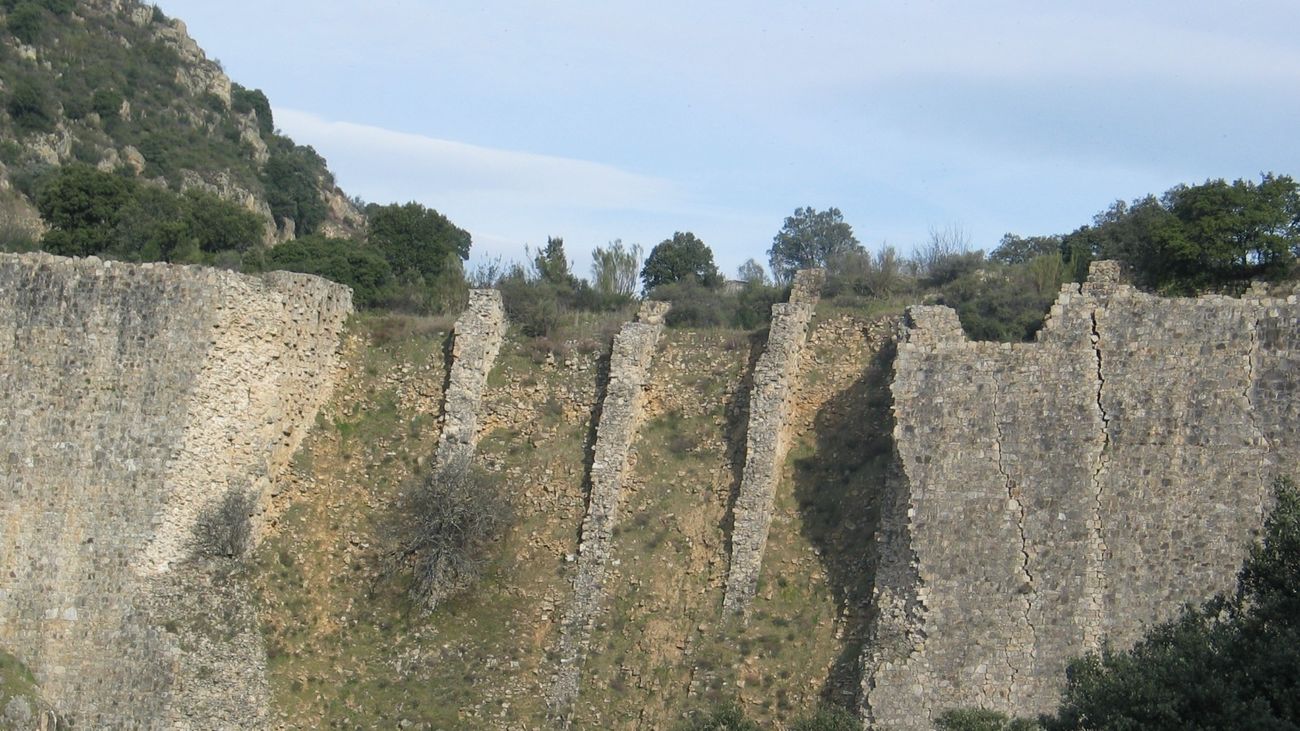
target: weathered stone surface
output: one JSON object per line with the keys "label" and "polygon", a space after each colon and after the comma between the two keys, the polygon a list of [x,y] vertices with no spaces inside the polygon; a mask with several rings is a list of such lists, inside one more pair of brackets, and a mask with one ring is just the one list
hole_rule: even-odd
{"label": "weathered stone surface", "polygon": [[[277,272],[258,279],[214,269],[160,265],[136,265],[38,255],[0,255],[0,568],[0,646],[12,651],[34,672],[47,699],[82,728],[224,728],[265,726],[268,699],[261,642],[245,594],[193,560],[195,523],[229,494],[243,493],[257,506],[288,461],[333,384],[339,332],[351,308],[349,290],[318,278]],[[202,636],[204,652],[183,652]]]}
{"label": "weathered stone surface", "polygon": [[567,721],[567,711],[578,695],[581,665],[587,652],[593,624],[602,604],[614,530],[617,524],[620,493],[631,447],[642,419],[647,378],[669,302],[647,301],[642,303],[636,322],[625,324],[613,341],[607,386],[601,408],[589,478],[590,489],[587,511],[582,524],[572,603],[562,622],[559,644],[559,665],[548,701],[560,721]]}
{"label": "weathered stone surface", "polygon": [[471,290],[468,307],[455,324],[451,369],[445,394],[442,423],[435,463],[440,466],[472,458],[478,440],[481,403],[488,376],[494,364],[507,328],[507,320],[499,291],[487,289]]}
{"label": "weathered stone surface", "polygon": [[1181,605],[1232,587],[1251,535],[1263,522],[1275,473],[1296,473],[1300,384],[1300,306],[1295,295],[1161,299],[1127,287],[1113,262],[1097,262],[1087,284],[1065,286],[1037,342],[1023,345],[967,342],[951,309],[914,306],[896,361],[894,385],[895,440],[903,476],[887,488],[878,545],[881,555],[875,593],[878,618],[864,657],[864,714],[880,728],[930,728],[930,718],[950,707],[975,706],[1028,715],[1055,707],[1068,659],[1108,642],[1121,647],[1132,643],[1150,623],[1167,618]]}
{"label": "weathered stone surface", "polygon": [[746,452],[742,480],[733,510],[733,528],[731,540],[731,557],[724,600],[724,612],[746,613],[754,596],[771,521],[774,497],[789,440],[787,432],[792,397],[810,322],[820,293],[824,270],[800,270],[796,275],[788,303],[773,305],[767,347],[755,366],[746,437]]}

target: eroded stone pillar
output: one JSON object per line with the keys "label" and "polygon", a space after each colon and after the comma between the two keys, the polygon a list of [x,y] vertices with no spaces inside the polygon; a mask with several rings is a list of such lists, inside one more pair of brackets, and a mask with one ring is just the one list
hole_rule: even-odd
{"label": "eroded stone pillar", "polygon": [[746,436],[746,459],[741,483],[733,511],[732,552],[724,599],[724,613],[743,613],[747,611],[755,593],[771,521],[775,494],[788,444],[787,428],[791,412],[793,393],[810,322],[818,300],[824,276],[824,270],[815,269],[796,272],[789,303],[772,305],[772,319],[766,348],[755,367]]}

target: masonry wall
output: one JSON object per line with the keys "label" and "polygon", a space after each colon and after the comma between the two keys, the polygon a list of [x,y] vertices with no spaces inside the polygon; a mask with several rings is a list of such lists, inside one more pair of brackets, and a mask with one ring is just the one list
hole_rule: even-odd
{"label": "masonry wall", "polygon": [[731,556],[724,599],[724,611],[728,613],[747,612],[755,593],[770,526],[776,489],[788,444],[787,430],[792,406],[790,402],[800,365],[809,325],[819,297],[825,271],[818,269],[797,271],[788,303],[773,305],[767,345],[755,366],[746,435],[745,465],[733,510],[733,527],[731,539]]}
{"label": "masonry wall", "polygon": [[267,495],[332,386],[340,330],[351,308],[349,290],[310,276],[276,273],[256,278],[210,269],[161,265],[135,265],[37,255],[0,255],[0,645],[18,656],[35,674],[43,692],[58,711],[83,728],[257,727],[265,724],[269,693],[260,669],[266,661],[251,609],[238,585],[193,559],[195,524],[232,493],[243,493],[256,507]]}
{"label": "masonry wall", "polygon": [[436,462],[439,466],[472,458],[478,437],[480,411],[483,392],[501,346],[508,325],[500,292],[489,289],[475,289],[470,291],[469,305],[455,323],[451,366],[444,398],[442,425],[436,455]]}
{"label": "masonry wall", "polygon": [[586,514],[582,523],[573,600],[563,620],[559,645],[559,664],[548,701],[556,717],[567,726],[569,709],[578,696],[581,665],[587,653],[592,626],[605,598],[604,586],[618,514],[621,489],[632,445],[642,420],[646,383],[669,303],[646,300],[642,304],[636,321],[624,325],[613,341],[607,385],[602,403],[589,475],[590,489]]}
{"label": "masonry wall", "polygon": [[1065,286],[1037,342],[1023,345],[967,342],[951,309],[914,306],[896,359],[893,387],[896,442],[901,475],[886,488],[875,599],[879,614],[864,656],[864,712],[869,721],[888,728],[930,728],[930,719],[949,707],[975,706],[1022,714],[1050,710],[1058,699],[1067,660],[1107,641],[1121,647],[1132,643],[1151,622],[1167,618],[1182,604],[1231,588],[1250,539],[1267,513],[1272,476],[1296,472],[1300,309],[1295,295],[1161,299],[1123,285],[1114,263],[1098,262],[1087,284]]}

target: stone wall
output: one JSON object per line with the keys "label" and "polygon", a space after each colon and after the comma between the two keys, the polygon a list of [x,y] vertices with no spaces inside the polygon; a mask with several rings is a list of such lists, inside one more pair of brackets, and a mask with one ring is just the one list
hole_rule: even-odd
{"label": "stone wall", "polygon": [[507,321],[500,291],[488,289],[471,289],[468,307],[455,324],[452,358],[444,400],[442,424],[436,455],[436,464],[440,466],[472,458],[479,434],[480,405],[486,383],[500,349],[507,327]]}
{"label": "stone wall", "polygon": [[787,426],[790,418],[791,398],[811,320],[824,278],[823,269],[797,271],[788,303],[773,305],[767,345],[755,366],[746,435],[746,451],[741,483],[733,509],[733,528],[731,538],[731,557],[724,598],[724,612],[743,613],[747,611],[755,593],[770,525],[776,486],[780,477],[788,442]]}
{"label": "stone wall", "polygon": [[255,619],[236,580],[196,558],[195,527],[231,494],[250,500],[252,521],[333,385],[340,329],[351,309],[349,290],[317,278],[278,272],[257,278],[206,268],[126,264],[40,255],[0,255],[0,599],[0,647],[12,652],[34,672],[48,701],[83,728],[263,727],[270,696],[260,670],[265,661]]}
{"label": "stone wall", "polygon": [[1170,617],[1183,604],[1232,588],[1248,543],[1267,511],[1272,476],[1296,472],[1300,391],[1300,306],[1295,295],[1161,299],[1124,285],[1113,262],[1097,262],[1086,285],[1065,285],[1036,343],[1006,344],[966,341],[954,312],[944,307],[912,307],[896,361],[893,387],[896,445],[902,476],[886,488],[875,596],[878,617],[864,656],[864,714],[880,728],[931,728],[930,718],[950,707],[976,706],[1025,715],[1054,708],[1069,658],[1109,643],[1130,645],[1152,622]]}
{"label": "stone wall", "polygon": [[582,661],[587,652],[592,626],[603,602],[605,581],[614,531],[617,524],[620,493],[633,442],[642,419],[647,379],[669,302],[644,301],[635,321],[624,325],[613,341],[607,385],[601,407],[589,477],[588,507],[581,528],[573,601],[562,622],[559,644],[559,666],[548,701],[559,720],[567,722],[567,710],[577,698]]}

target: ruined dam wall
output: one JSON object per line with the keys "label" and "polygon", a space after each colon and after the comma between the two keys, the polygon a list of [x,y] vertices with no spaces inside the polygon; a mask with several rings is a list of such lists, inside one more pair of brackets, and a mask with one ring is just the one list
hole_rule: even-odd
{"label": "ruined dam wall", "polygon": [[1024,344],[973,343],[965,339],[953,310],[941,307],[911,307],[893,379],[895,439],[902,476],[887,487],[878,546],[881,555],[874,593],[878,616],[864,655],[863,710],[868,720],[883,728],[930,728],[929,719],[952,707],[975,706],[1028,715],[1055,707],[1068,659],[1108,642],[1125,647],[1153,622],[1170,617],[1181,604],[1232,588],[1251,536],[1263,523],[1275,474],[1296,474],[1300,443],[1300,308],[1295,295],[1162,299],[1124,285],[1113,262],[1097,262],[1087,284],[1065,286],[1037,342]]}
{"label": "ruined dam wall", "polygon": [[824,269],[807,269],[796,273],[788,303],[772,305],[772,316],[767,345],[755,366],[746,434],[745,462],[740,486],[734,506],[730,562],[724,599],[724,612],[742,614],[748,610],[756,589],[771,522],[775,495],[789,441],[787,432],[792,406],[791,402],[810,323],[817,303],[824,278]]}
{"label": "ruined dam wall", "polygon": [[314,277],[279,272],[256,278],[208,268],[127,264],[41,255],[0,255],[0,647],[13,653],[34,672],[44,695],[60,713],[84,728],[264,727],[269,695],[261,668],[266,661],[251,609],[237,586],[196,559],[196,528],[233,496],[256,528],[258,510],[333,386],[340,330],[351,309],[349,290]]}

